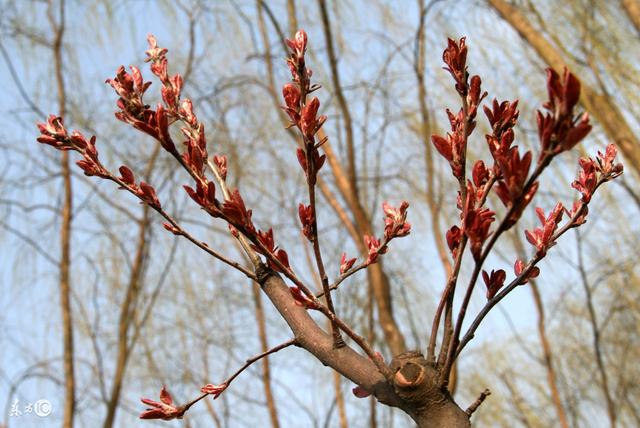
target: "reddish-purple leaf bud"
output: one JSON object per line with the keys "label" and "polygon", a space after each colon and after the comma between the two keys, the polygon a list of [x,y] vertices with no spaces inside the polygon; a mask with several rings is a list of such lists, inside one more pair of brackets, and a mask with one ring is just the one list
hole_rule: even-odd
{"label": "reddish-purple leaf bud", "polygon": [[303,53],[306,49],[307,43],[307,36],[306,32],[302,29],[301,29],[296,32],[295,37],[295,41],[298,49],[302,51]]}
{"label": "reddish-purple leaf bud", "polygon": [[296,305],[308,309],[317,309],[318,305],[303,293],[301,289],[297,287],[289,287],[289,290],[293,298]]}
{"label": "reddish-purple leaf bud", "polygon": [[320,104],[318,97],[314,97],[306,103],[302,111],[301,110],[300,128],[303,133],[308,139],[312,138],[316,131],[317,125],[316,117]]}
{"label": "reddish-purple leaf bud", "polygon": [[216,201],[215,196],[215,186],[214,182],[208,182],[207,187],[207,199],[210,204],[214,204],[214,206]]}
{"label": "reddish-purple leaf bud", "polygon": [[446,159],[450,162],[453,161],[453,153],[451,143],[446,139],[438,135],[432,135],[431,140],[434,145],[440,154]]}
{"label": "reddish-purple leaf bud", "polygon": [[364,239],[365,243],[368,248],[368,257],[366,263],[369,264],[376,263],[379,255],[387,252],[387,246],[381,246],[380,241],[376,237],[368,235],[364,235]]}
{"label": "reddish-purple leaf bud", "polygon": [[489,179],[489,172],[486,167],[482,160],[477,160],[474,165],[472,171],[473,181],[474,185],[478,188],[482,187]]}
{"label": "reddish-purple leaf bud", "polygon": [[141,198],[150,206],[156,208],[161,208],[161,205],[155,190],[152,186],[142,180],[139,185]]}
{"label": "reddish-purple leaf bud", "polygon": [[484,281],[487,288],[486,296],[488,300],[492,299],[503,285],[506,278],[506,272],[501,269],[497,271],[492,270],[490,275],[484,269],[482,272],[482,276]]}
{"label": "reddish-purple leaf bud", "polygon": [[182,234],[180,230],[171,224],[166,222],[164,224],[163,222],[163,227],[167,230],[175,235],[180,235]]}
{"label": "reddish-purple leaf bud", "polygon": [[165,387],[163,387],[160,394],[160,402],[144,398],[141,399],[142,402],[150,407],[140,415],[140,419],[156,419],[169,420],[182,418],[186,409],[185,407],[178,407],[174,405],[171,395],[167,392]]}
{"label": "reddish-purple leaf bud", "polygon": [[228,385],[227,383],[224,383],[220,385],[208,384],[206,385],[201,388],[201,392],[204,394],[209,394],[214,396],[214,399],[217,399],[226,389]]}
{"label": "reddish-purple leaf bud", "polygon": [[365,398],[370,396],[371,394],[363,388],[361,386],[357,386],[352,389],[352,394],[358,398]]}
{"label": "reddish-purple leaf bud", "polygon": [[131,169],[124,165],[123,165],[119,167],[119,171],[121,175],[121,180],[127,184],[130,185],[134,185],[135,183],[135,178],[134,174],[131,170]]}
{"label": "reddish-purple leaf bud", "polygon": [[294,112],[298,112],[300,107],[299,104],[301,95],[300,90],[296,84],[290,83],[286,83],[283,87],[282,91],[285,102],[286,107],[294,111]]}
{"label": "reddish-purple leaf bud", "polygon": [[[278,249],[276,253],[276,257],[280,262],[286,269],[290,269],[289,261],[288,260],[288,256],[285,250],[281,249]],[[281,269],[277,269],[275,270],[281,271]]]}
{"label": "reddish-purple leaf bud", "polygon": [[148,44],[149,42],[150,49],[145,52],[148,57],[145,61],[147,62],[151,61],[155,62],[163,58],[166,54],[168,50],[164,48],[158,48],[156,39],[151,33],[147,37]]}
{"label": "reddish-purple leaf bud", "polygon": [[302,227],[302,231],[304,235],[307,239],[311,241],[314,239],[313,232],[313,227],[314,217],[313,210],[311,205],[305,205],[301,203],[298,207],[298,212]]}
{"label": "reddish-purple leaf bud", "polygon": [[446,232],[446,238],[447,244],[449,248],[452,253],[454,258],[457,257],[457,251],[461,241],[462,237],[462,230],[458,226],[454,225]]}
{"label": "reddish-purple leaf bud", "polygon": [[302,168],[305,173],[307,173],[307,164],[304,150],[301,148],[297,148],[296,150],[296,154],[298,161]]}
{"label": "reddish-purple leaf bud", "polygon": [[226,180],[227,174],[227,157],[223,155],[214,155],[213,159],[214,163],[218,169],[220,175],[222,179],[222,180]]}
{"label": "reddish-purple leaf bud", "polygon": [[353,266],[356,261],[356,258],[348,259],[347,258],[346,253],[342,253],[340,264],[340,273],[341,275],[350,270]]}

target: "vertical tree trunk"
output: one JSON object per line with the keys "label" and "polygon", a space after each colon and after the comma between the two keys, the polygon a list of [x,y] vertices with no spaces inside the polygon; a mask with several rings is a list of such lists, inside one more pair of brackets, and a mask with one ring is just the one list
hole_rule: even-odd
{"label": "vertical tree trunk", "polygon": [[[121,306],[118,327],[116,367],[112,382],[112,386],[107,407],[107,413],[103,424],[103,428],[111,428],[114,423],[128,360],[131,350],[129,346],[129,329],[134,318],[133,315],[136,307],[143,274],[143,268],[147,253],[147,231],[149,224],[149,220],[150,210],[148,205],[144,205],[142,219],[140,220],[136,253],[133,262],[126,294]],[[158,144],[153,154],[157,154],[159,146]]]}
{"label": "vertical tree trunk", "polygon": [[[549,342],[546,329],[544,305],[539,290],[536,279],[530,279],[528,286],[531,289],[532,295],[538,318],[537,323],[537,328],[543,354],[543,360],[547,376],[547,381],[551,395],[552,401],[558,416],[559,425],[563,428],[569,428],[568,419],[562,401],[559,390],[553,362],[553,354],[550,342]],[[525,250],[522,238],[522,234],[514,232],[512,235],[516,250],[520,259],[525,260]]]}
{"label": "vertical tree trunk", "polygon": [[[63,428],[69,428],[73,427],[75,408],[75,383],[74,360],[73,320],[71,304],[70,265],[72,223],[73,211],[73,193],[69,163],[69,153],[64,151],[61,158],[61,166],[63,182],[63,203],[60,236],[61,254],[59,268],[59,275],[60,305],[62,318],[63,340],[64,392]],[[63,73],[62,51],[63,47],[63,39],[65,28],[65,0],[59,0],[56,20],[53,1],[49,3],[48,17],[54,33],[54,38],[52,46],[55,78],[58,94],[58,114],[64,117],[66,109],[66,94]]]}
{"label": "vertical tree trunk", "polygon": [[551,346],[548,340],[546,331],[544,307],[536,280],[530,280],[529,286],[531,289],[538,317],[537,328],[542,348],[544,365],[547,373],[547,381],[551,394],[552,401],[558,416],[559,425],[563,428],[569,428],[568,420],[562,402],[560,395],[553,363],[552,351]]}
{"label": "vertical tree trunk", "polygon": [[342,376],[336,371],[333,371],[334,388],[336,399],[336,404],[338,411],[339,420],[339,424],[340,428],[348,428],[348,420],[345,407],[344,396],[341,386],[341,380]]}
{"label": "vertical tree trunk", "polygon": [[[272,428],[279,428],[279,421],[276,404],[271,385],[271,376],[269,358],[268,356],[262,359],[262,377],[264,388],[266,402]],[[269,348],[267,339],[266,322],[262,302],[262,298],[260,288],[257,283],[252,283],[252,290],[255,308],[256,319],[258,327],[258,333],[260,344],[261,352],[266,352]]]}
{"label": "vertical tree trunk", "polygon": [[288,25],[290,34],[294,34],[299,28],[296,13],[296,9],[295,0],[287,0],[287,7]]}

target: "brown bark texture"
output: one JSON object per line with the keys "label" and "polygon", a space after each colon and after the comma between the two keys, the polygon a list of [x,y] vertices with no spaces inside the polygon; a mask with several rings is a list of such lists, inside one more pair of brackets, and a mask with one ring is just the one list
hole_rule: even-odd
{"label": "brown bark texture", "polygon": [[350,346],[334,347],[332,336],[319,327],[304,308],[297,306],[291,296],[289,289],[281,277],[264,266],[260,266],[257,273],[259,282],[263,290],[290,327],[296,339],[296,344],[311,353],[323,364],[332,368],[376,397],[378,401],[386,405],[399,408],[411,416],[419,428],[431,428],[448,427],[455,428],[470,427],[469,416],[455,403],[447,390],[439,386],[439,373],[434,367],[429,365],[421,354],[414,352],[403,353],[395,357],[390,366],[391,374],[389,379],[385,378],[372,361],[356,352]]}

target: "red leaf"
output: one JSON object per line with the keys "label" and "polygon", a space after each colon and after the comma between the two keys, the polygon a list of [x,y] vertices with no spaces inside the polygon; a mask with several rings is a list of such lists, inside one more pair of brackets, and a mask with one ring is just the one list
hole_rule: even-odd
{"label": "red leaf", "polygon": [[370,396],[371,394],[363,388],[361,386],[357,386],[352,389],[352,393],[358,398],[365,398]]}
{"label": "red leaf", "polygon": [[134,185],[135,183],[135,178],[134,174],[131,170],[131,169],[124,165],[121,165],[119,169],[121,176],[122,181],[129,185]]}

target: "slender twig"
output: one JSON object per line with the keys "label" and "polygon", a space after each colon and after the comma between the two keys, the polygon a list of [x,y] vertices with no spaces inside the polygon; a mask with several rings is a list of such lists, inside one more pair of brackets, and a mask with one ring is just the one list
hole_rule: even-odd
{"label": "slender twig", "polygon": [[578,262],[578,270],[580,275],[582,286],[585,292],[586,302],[589,317],[588,318],[592,333],[593,349],[596,358],[596,363],[602,384],[602,391],[606,402],[608,415],[611,427],[615,427],[617,418],[614,401],[609,390],[609,382],[602,350],[601,334],[602,330],[598,323],[597,316],[593,300],[593,291],[590,285],[584,264],[584,260],[581,237],[579,231],[576,231],[576,238]]}
{"label": "slender twig", "polygon": [[[277,352],[281,350],[297,343],[296,339],[292,339],[246,360],[243,366],[242,366],[221,384],[225,386],[225,388],[229,386],[236,377],[237,377],[245,370],[254,363],[259,360],[273,353]],[[188,402],[180,407],[183,414],[192,406],[206,397],[211,394],[207,393],[203,393],[196,398]]]}
{"label": "slender twig", "polygon": [[[432,325],[431,335],[427,353],[427,360],[431,362],[435,362],[435,349],[437,337],[437,333],[439,328],[442,313],[444,309],[446,301],[446,297],[450,293],[452,288],[455,287],[461,264],[464,251],[466,247],[467,237],[465,233],[462,238],[457,250],[456,257],[454,262],[454,266],[436,311]],[[483,206],[490,191],[493,185],[497,180],[497,176],[492,173],[490,178],[483,188],[483,192],[482,197],[477,206]],[[443,338],[443,347],[445,342],[445,338]]]}
{"label": "slender twig", "polygon": [[[345,280],[354,274],[360,271],[369,267],[372,264],[366,261],[358,265],[353,267],[340,275],[339,277],[335,279],[333,283],[329,286],[329,290],[333,291]],[[391,240],[385,237],[381,243],[377,252],[378,255],[380,255],[380,250],[385,249]],[[317,294],[316,297],[320,297],[324,295],[324,291]]]}
{"label": "slender twig", "polygon": [[473,272],[470,278],[464,298],[459,311],[455,329],[452,337],[451,337],[443,372],[443,378],[450,368],[458,352],[457,350],[462,326],[471,297],[472,293],[485,261],[500,236],[504,232],[510,228],[509,222],[511,221],[510,217],[522,202],[522,200],[528,192],[542,172],[551,161],[552,156],[542,158],[538,163],[536,168],[526,183],[518,200],[512,203],[496,230],[491,236],[475,265]]}
{"label": "slender twig", "polygon": [[[215,258],[245,274],[249,278],[257,282],[257,276],[252,272],[243,267],[241,264],[230,259],[214,250],[206,243],[198,240],[183,228],[180,225],[176,220],[163,209],[157,206],[150,206],[158,213],[169,222],[169,223],[175,230],[174,234],[185,237],[188,240]],[[109,172],[105,178],[116,183],[137,197],[142,200],[135,190],[131,186]]]}
{"label": "slender twig", "polygon": [[491,393],[489,389],[485,389],[479,396],[465,411],[465,413],[469,416],[471,416]]}
{"label": "slender twig", "polygon": [[[260,258],[256,253],[251,247],[246,236],[240,233],[237,238],[236,238],[254,266],[255,268],[260,262]],[[216,166],[212,163],[210,159],[207,159],[207,165],[212,172],[222,191],[225,199],[229,199],[230,195],[225,179],[221,176],[220,172]]]}
{"label": "slender twig", "polygon": [[254,363],[259,360],[269,355],[279,351],[297,343],[297,340],[294,338],[280,344],[266,351],[256,355],[246,360],[243,366],[242,366],[228,378],[222,384],[229,386],[236,377],[237,377],[245,370]]}
{"label": "slender twig", "polygon": [[[317,220],[317,216],[315,192],[315,180],[311,176],[316,174],[314,162],[309,150],[307,150],[307,165],[314,165],[309,170],[307,177],[309,198],[312,215],[311,228],[311,237],[315,259],[322,285],[323,292],[327,307],[330,312],[335,314],[335,310],[330,291],[328,278],[325,269],[319,242]],[[331,321],[331,327],[334,343],[334,347],[338,348],[344,346],[345,344],[334,321]]]}
{"label": "slender twig", "polygon": [[[467,240],[465,234],[459,246],[455,264],[442,297],[444,305],[444,311],[445,319],[442,345],[438,357],[438,361],[440,364],[447,354],[450,345],[450,338],[454,333],[452,316],[453,310],[453,304],[458,276],[461,266],[461,261]],[[464,224],[464,217],[468,214],[464,212],[465,201],[467,197],[466,174],[466,156],[468,139],[470,132],[470,121],[474,119],[469,115],[469,104],[467,99],[468,91],[468,84],[465,80],[465,89],[460,94],[462,103],[463,123],[462,138],[463,136],[463,149],[460,153],[461,157],[458,161],[461,170],[458,176],[458,182],[460,195],[462,214],[461,222]],[[435,332],[429,340],[434,342],[434,347],[440,320],[440,314],[436,314],[438,323],[435,326]],[[435,350],[431,347],[427,352],[431,351],[431,361],[434,357],[433,352]],[[448,380],[448,372],[444,375]],[[434,330],[432,326],[432,334]]]}
{"label": "slender twig", "polygon": [[[490,310],[515,288],[523,283],[523,279],[527,278],[530,272],[543,257],[538,251],[529,262],[519,275],[501,291],[488,301],[478,314],[463,337],[460,341],[452,355],[452,360],[455,360],[467,344],[474,336],[477,329]],[[588,205],[581,201],[581,204],[567,223],[561,228],[557,230],[549,242],[554,242],[570,229],[576,226],[576,222],[583,214]],[[604,181],[599,181],[596,188],[600,186]]]}

